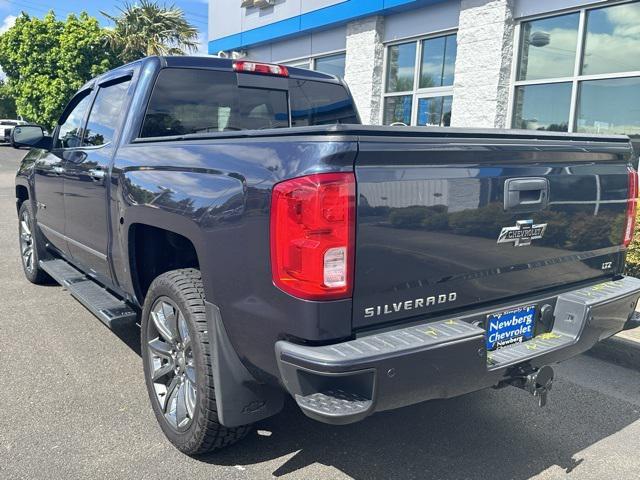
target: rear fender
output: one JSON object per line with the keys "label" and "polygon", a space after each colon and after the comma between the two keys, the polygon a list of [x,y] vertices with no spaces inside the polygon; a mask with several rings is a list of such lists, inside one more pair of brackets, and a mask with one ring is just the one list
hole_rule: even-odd
{"label": "rear fender", "polygon": [[[132,258],[129,254],[131,225],[144,224],[173,232],[186,238],[194,245],[200,265],[211,264],[211,256],[216,254],[207,245],[211,232],[220,226],[238,220],[244,212],[246,203],[246,188],[244,179],[213,170],[190,171],[171,169],[137,169],[123,172],[118,217],[115,222],[120,230],[121,251],[126,252],[125,258]],[[208,299],[215,301],[215,290],[212,286],[207,269],[202,269],[203,280]],[[118,279],[129,283],[128,290],[133,292],[131,275],[124,279]]]}

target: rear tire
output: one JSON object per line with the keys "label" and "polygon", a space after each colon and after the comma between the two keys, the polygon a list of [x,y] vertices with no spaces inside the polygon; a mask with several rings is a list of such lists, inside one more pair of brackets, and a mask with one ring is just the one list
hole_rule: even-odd
{"label": "rear tire", "polygon": [[46,284],[51,283],[52,279],[39,265],[39,261],[46,258],[46,253],[42,237],[38,232],[37,227],[30,202],[27,200],[21,204],[19,211],[19,240],[21,259],[24,273],[27,279],[34,284]]}
{"label": "rear tire", "polygon": [[145,381],[152,406],[157,419],[165,435],[179,450],[189,455],[197,455],[223,448],[239,441],[251,430],[251,426],[228,428],[220,424],[218,420],[213,379],[213,370],[208,329],[206,320],[204,291],[200,272],[195,269],[179,269],[162,274],[153,281],[147,293],[142,314],[141,337]]}

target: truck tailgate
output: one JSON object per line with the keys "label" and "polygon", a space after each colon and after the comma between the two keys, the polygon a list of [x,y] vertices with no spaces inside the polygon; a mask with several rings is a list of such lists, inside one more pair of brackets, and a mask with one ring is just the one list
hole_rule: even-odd
{"label": "truck tailgate", "polygon": [[629,142],[614,138],[591,141],[578,139],[524,138],[506,134],[502,137],[472,138],[394,137],[390,134],[362,136],[355,168],[358,194],[353,326],[357,329],[440,313],[615,274],[622,271],[625,251],[623,245],[632,152]]}

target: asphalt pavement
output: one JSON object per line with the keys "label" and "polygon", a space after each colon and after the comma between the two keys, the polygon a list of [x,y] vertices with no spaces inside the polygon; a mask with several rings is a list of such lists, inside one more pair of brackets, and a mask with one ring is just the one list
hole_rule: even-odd
{"label": "asphalt pavement", "polygon": [[135,327],[116,337],[59,286],[37,287],[25,281],[19,262],[13,176],[23,152],[0,145],[0,441],[0,479],[263,479],[277,477],[288,479],[559,479],[638,479],[640,472],[640,372],[584,355],[557,367],[558,378],[545,409],[539,409],[533,398],[518,389],[489,390],[446,401],[436,401],[375,415],[360,423],[338,428],[307,420],[290,402],[280,415],[260,423],[244,441],[219,453],[196,459],[181,454],[165,440],[153,416],[144,385],[138,345],[139,333]]}

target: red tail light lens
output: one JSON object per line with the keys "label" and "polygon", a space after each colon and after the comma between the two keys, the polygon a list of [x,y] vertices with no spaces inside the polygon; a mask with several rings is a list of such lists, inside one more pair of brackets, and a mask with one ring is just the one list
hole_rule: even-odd
{"label": "red tail light lens", "polygon": [[328,173],[311,175],[285,181],[276,185],[273,190],[271,209],[271,253],[272,273],[274,284],[287,293],[300,298],[312,300],[330,300],[350,297],[352,293],[355,226],[355,178],[353,173]]}
{"label": "red tail light lens", "polygon": [[628,178],[629,180],[629,190],[627,204],[627,214],[625,231],[623,243],[625,247],[628,247],[633,239],[636,219],[637,202],[638,192],[638,174],[633,168],[629,168]]}
{"label": "red tail light lens", "polygon": [[234,71],[242,73],[252,73],[284,77],[288,77],[289,75],[288,69],[284,66],[279,65],[246,61],[237,61],[233,63]]}

